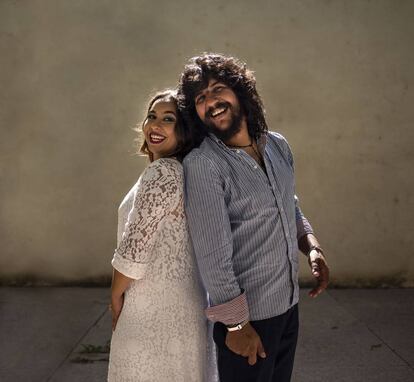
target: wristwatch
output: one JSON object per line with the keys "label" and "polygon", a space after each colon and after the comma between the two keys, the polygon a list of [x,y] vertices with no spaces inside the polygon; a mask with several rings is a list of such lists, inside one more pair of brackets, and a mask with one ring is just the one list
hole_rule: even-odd
{"label": "wristwatch", "polygon": [[315,250],[321,254],[324,255],[324,252],[322,248],[318,245],[312,245],[309,250],[307,254],[307,256],[309,256],[311,251],[314,250]]}
{"label": "wristwatch", "polygon": [[229,325],[227,326],[227,330],[230,332],[234,331],[238,331],[242,329],[249,321],[250,320],[246,320],[238,324],[234,325]]}

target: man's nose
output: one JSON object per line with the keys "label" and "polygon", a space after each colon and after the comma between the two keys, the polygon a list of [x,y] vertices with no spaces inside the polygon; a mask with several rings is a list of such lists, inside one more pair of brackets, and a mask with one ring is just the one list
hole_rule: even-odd
{"label": "man's nose", "polygon": [[207,110],[214,106],[217,102],[218,100],[216,95],[214,94],[210,94],[206,96],[206,106]]}

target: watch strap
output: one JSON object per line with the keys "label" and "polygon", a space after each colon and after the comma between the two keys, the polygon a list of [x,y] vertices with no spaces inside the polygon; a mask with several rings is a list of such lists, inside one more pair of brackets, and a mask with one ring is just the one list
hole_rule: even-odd
{"label": "watch strap", "polygon": [[229,325],[227,326],[227,330],[230,332],[234,331],[238,331],[242,329],[249,321],[250,320],[246,320],[238,324],[234,325]]}
{"label": "watch strap", "polygon": [[321,246],[317,245],[312,245],[309,249],[308,254],[307,252],[307,256],[309,256],[311,251],[314,250],[315,250],[322,254],[323,255],[324,255],[324,251]]}

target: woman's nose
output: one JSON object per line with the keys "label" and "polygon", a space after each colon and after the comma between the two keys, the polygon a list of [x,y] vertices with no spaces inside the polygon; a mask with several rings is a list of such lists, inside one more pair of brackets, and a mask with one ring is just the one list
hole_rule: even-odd
{"label": "woman's nose", "polygon": [[152,128],[150,129],[155,129],[160,127],[161,125],[161,121],[159,119],[155,119],[151,121],[149,125]]}

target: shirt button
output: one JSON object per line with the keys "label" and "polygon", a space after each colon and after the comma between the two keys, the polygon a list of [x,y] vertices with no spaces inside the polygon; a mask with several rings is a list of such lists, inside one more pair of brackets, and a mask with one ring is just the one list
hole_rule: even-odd
{"label": "shirt button", "polygon": [[254,169],[257,169],[257,165],[256,166],[255,164]]}
{"label": "shirt button", "polygon": [[241,150],[236,150],[236,154],[237,152],[239,155],[240,151]]}

